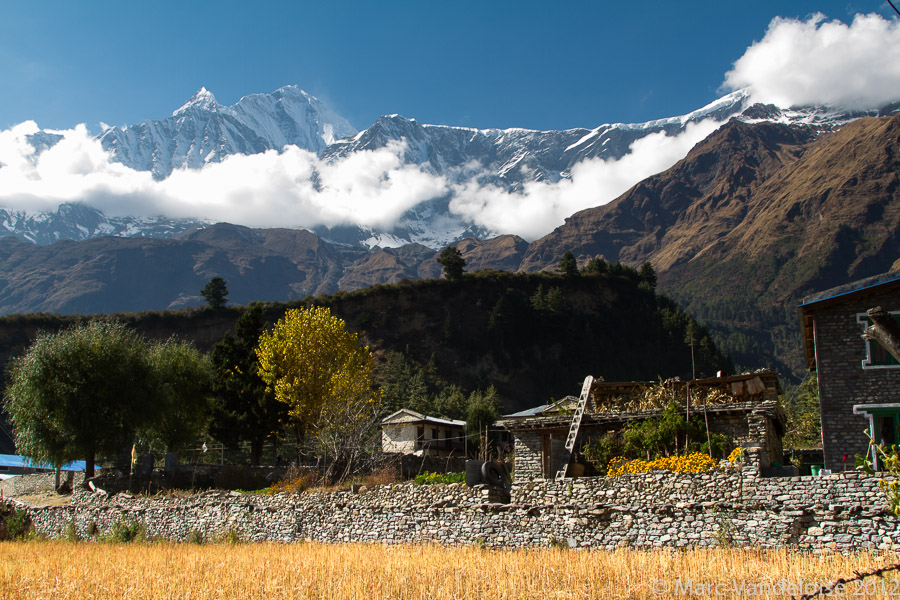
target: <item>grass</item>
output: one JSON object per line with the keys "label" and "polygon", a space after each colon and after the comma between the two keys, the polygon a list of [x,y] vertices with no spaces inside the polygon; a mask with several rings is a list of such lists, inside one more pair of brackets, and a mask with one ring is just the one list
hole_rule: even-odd
{"label": "grass", "polygon": [[[659,550],[574,551],[562,548],[494,551],[473,547],[299,543],[295,544],[104,544],[57,542],[0,542],[0,597],[12,600],[23,598],[145,598],[150,600],[215,599],[265,600],[284,598],[343,599],[496,598],[522,599],[569,598],[573,599],[706,597],[727,598],[766,597],[763,585],[777,586],[779,582],[819,584],[899,560],[895,553],[822,554],[736,549],[671,551]],[[897,572],[882,579],[865,580],[873,587],[849,587],[847,597],[886,598],[900,594]],[[790,589],[779,594],[776,587],[773,596],[790,597]],[[690,584],[693,594],[684,591]]]}

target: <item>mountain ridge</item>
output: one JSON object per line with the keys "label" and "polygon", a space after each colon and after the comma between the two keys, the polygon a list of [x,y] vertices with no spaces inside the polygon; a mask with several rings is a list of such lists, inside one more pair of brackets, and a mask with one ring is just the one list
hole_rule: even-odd
{"label": "mountain ridge", "polygon": [[[106,129],[97,138],[113,160],[134,169],[151,172],[156,180],[164,179],[175,169],[197,169],[236,154],[252,154],[294,146],[315,154],[325,164],[336,163],[362,152],[402,147],[401,162],[447,183],[446,195],[419,202],[390,226],[358,225],[321,226],[311,223],[308,228],[329,241],[369,248],[418,243],[437,249],[468,237],[492,237],[510,232],[479,225],[451,206],[459,190],[488,186],[513,196],[536,184],[554,185],[571,178],[573,168],[589,160],[618,160],[630,153],[634,143],[652,134],[677,135],[693,124],[709,120],[721,122],[734,117],[749,123],[767,121],[806,125],[824,133],[873,112],[855,112],[826,107],[780,109],[771,105],[751,105],[748,92],[737,90],[685,115],[652,120],[644,123],[605,123],[592,128],[545,131],[520,128],[484,129],[426,124],[398,115],[381,116],[370,127],[358,132],[342,117],[297,86],[285,86],[269,94],[248,94],[229,107],[218,104],[213,93],[203,87],[168,118]],[[26,213],[19,211],[5,219],[0,213],[0,233],[36,243],[51,243],[59,239],[84,239],[98,235],[167,237],[203,224],[205,220],[123,217],[125,224],[104,216],[62,221],[52,212]],[[62,139],[60,133],[41,131],[27,136],[36,156]],[[100,228],[90,224],[98,219],[109,222]],[[57,222],[56,231],[47,231],[48,221]],[[897,110],[896,103],[880,112]]]}

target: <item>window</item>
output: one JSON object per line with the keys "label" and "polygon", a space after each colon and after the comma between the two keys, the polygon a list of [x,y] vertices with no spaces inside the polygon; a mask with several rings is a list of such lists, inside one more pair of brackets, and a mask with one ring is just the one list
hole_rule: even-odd
{"label": "window", "polygon": [[[880,368],[897,368],[900,364],[879,342],[865,340],[866,352],[866,357],[862,362],[863,369]],[[865,313],[857,313],[857,320],[863,331],[873,324],[871,320]],[[891,310],[892,317],[900,323],[900,313]]]}
{"label": "window", "polygon": [[424,426],[417,426],[416,446],[419,450],[424,447]]}
{"label": "window", "polygon": [[898,415],[895,413],[891,415],[875,415],[877,436],[879,444],[895,445],[897,441],[898,419]]}
{"label": "window", "polygon": [[[853,413],[866,417],[869,422],[869,435],[876,444],[894,446],[900,443],[900,404],[873,404],[869,405],[853,405]],[[872,448],[870,457],[876,470],[880,470],[879,463],[879,458],[874,448]]]}

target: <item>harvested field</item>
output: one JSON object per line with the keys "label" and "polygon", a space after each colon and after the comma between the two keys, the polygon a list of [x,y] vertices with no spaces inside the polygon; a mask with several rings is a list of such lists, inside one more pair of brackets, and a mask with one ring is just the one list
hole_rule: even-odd
{"label": "harvested field", "polygon": [[[215,544],[44,542],[0,542],[0,599],[97,599],[228,599],[253,600],[291,598],[342,599],[507,599],[705,598],[791,597],[838,578],[900,560],[895,553],[816,554],[740,549],[696,550],[655,550],[577,551],[565,549],[487,550],[475,547],[412,546],[297,544]],[[828,597],[885,598],[900,596],[900,574],[895,572],[882,579],[874,578],[848,584],[844,594]]]}

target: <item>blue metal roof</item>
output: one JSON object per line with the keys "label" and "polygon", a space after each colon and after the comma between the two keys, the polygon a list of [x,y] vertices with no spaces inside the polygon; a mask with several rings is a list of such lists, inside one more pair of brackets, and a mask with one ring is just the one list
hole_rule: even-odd
{"label": "blue metal roof", "polygon": [[546,404],[537,407],[506,415],[501,418],[511,418],[522,417],[539,416],[545,410],[552,405]]}
{"label": "blue metal roof", "polygon": [[[44,463],[34,463],[27,458],[19,455],[0,454],[0,467],[27,468],[53,470],[54,466]],[[74,461],[67,463],[60,468],[64,471],[85,471],[86,461]],[[95,464],[95,468],[101,468]]]}

